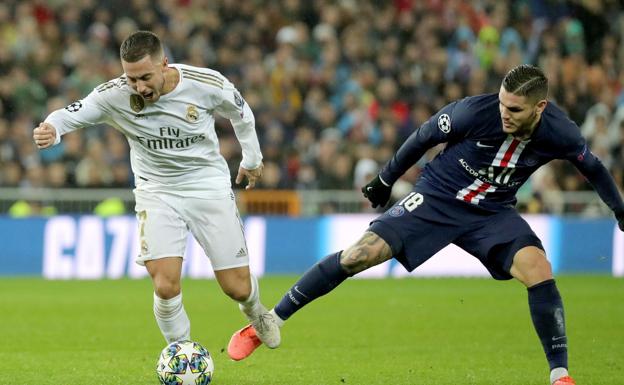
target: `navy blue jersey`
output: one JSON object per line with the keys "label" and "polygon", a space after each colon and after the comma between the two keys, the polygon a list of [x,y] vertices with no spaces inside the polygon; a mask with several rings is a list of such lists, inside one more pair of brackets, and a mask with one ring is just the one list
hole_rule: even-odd
{"label": "navy blue jersey", "polygon": [[441,143],[447,143],[445,149],[427,164],[417,184],[421,190],[435,196],[457,199],[475,205],[489,211],[497,211],[515,205],[517,191],[537,168],[554,159],[565,159],[571,161],[590,182],[610,208],[617,213],[624,211],[624,205],[617,189],[608,171],[590,151],[577,125],[568,118],[562,110],[552,103],[548,103],[535,130],[529,139],[519,140],[502,131],[498,94],[488,94],[466,98],[452,103],[440,110],[411,135],[382,170],[380,176],[384,182],[392,184],[430,148]]}

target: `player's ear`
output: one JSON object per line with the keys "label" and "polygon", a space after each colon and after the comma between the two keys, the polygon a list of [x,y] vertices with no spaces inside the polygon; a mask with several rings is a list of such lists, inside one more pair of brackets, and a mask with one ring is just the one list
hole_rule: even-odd
{"label": "player's ear", "polygon": [[546,108],[547,104],[548,103],[546,99],[542,99],[544,100],[540,100],[536,105],[536,112],[539,114],[541,114],[544,110]]}

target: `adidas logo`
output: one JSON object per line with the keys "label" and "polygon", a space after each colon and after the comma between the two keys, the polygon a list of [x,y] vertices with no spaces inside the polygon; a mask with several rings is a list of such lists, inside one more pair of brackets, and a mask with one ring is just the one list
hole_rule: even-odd
{"label": "adidas logo", "polygon": [[245,248],[244,247],[239,250],[239,251],[236,255],[236,257],[243,257],[247,256],[247,252]]}

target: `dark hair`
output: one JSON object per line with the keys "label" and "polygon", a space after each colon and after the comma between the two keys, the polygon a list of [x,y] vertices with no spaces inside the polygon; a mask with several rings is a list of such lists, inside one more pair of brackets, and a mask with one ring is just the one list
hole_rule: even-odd
{"label": "dark hair", "polygon": [[535,101],[547,99],[548,93],[548,80],[542,70],[537,67],[528,64],[524,64],[515,67],[508,72],[503,80],[502,85],[506,91],[518,96],[523,96]]}
{"label": "dark hair", "polygon": [[149,31],[136,31],[126,38],[121,45],[120,50],[120,58],[126,62],[133,63],[138,61],[147,55],[151,57],[161,54],[163,50],[161,42],[157,35]]}

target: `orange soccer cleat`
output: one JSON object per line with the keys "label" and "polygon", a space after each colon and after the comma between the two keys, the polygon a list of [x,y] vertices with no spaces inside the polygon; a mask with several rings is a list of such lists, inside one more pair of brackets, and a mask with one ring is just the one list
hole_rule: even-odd
{"label": "orange soccer cleat", "polygon": [[564,376],[555,381],[552,385],[575,385],[575,381],[569,376]]}
{"label": "orange soccer cleat", "polygon": [[[262,343],[258,337],[255,330],[252,325],[247,325],[247,326],[239,330],[233,334],[228,344],[227,353],[232,360],[238,361],[244,359],[252,354]],[[557,383],[553,385],[562,385]]]}

